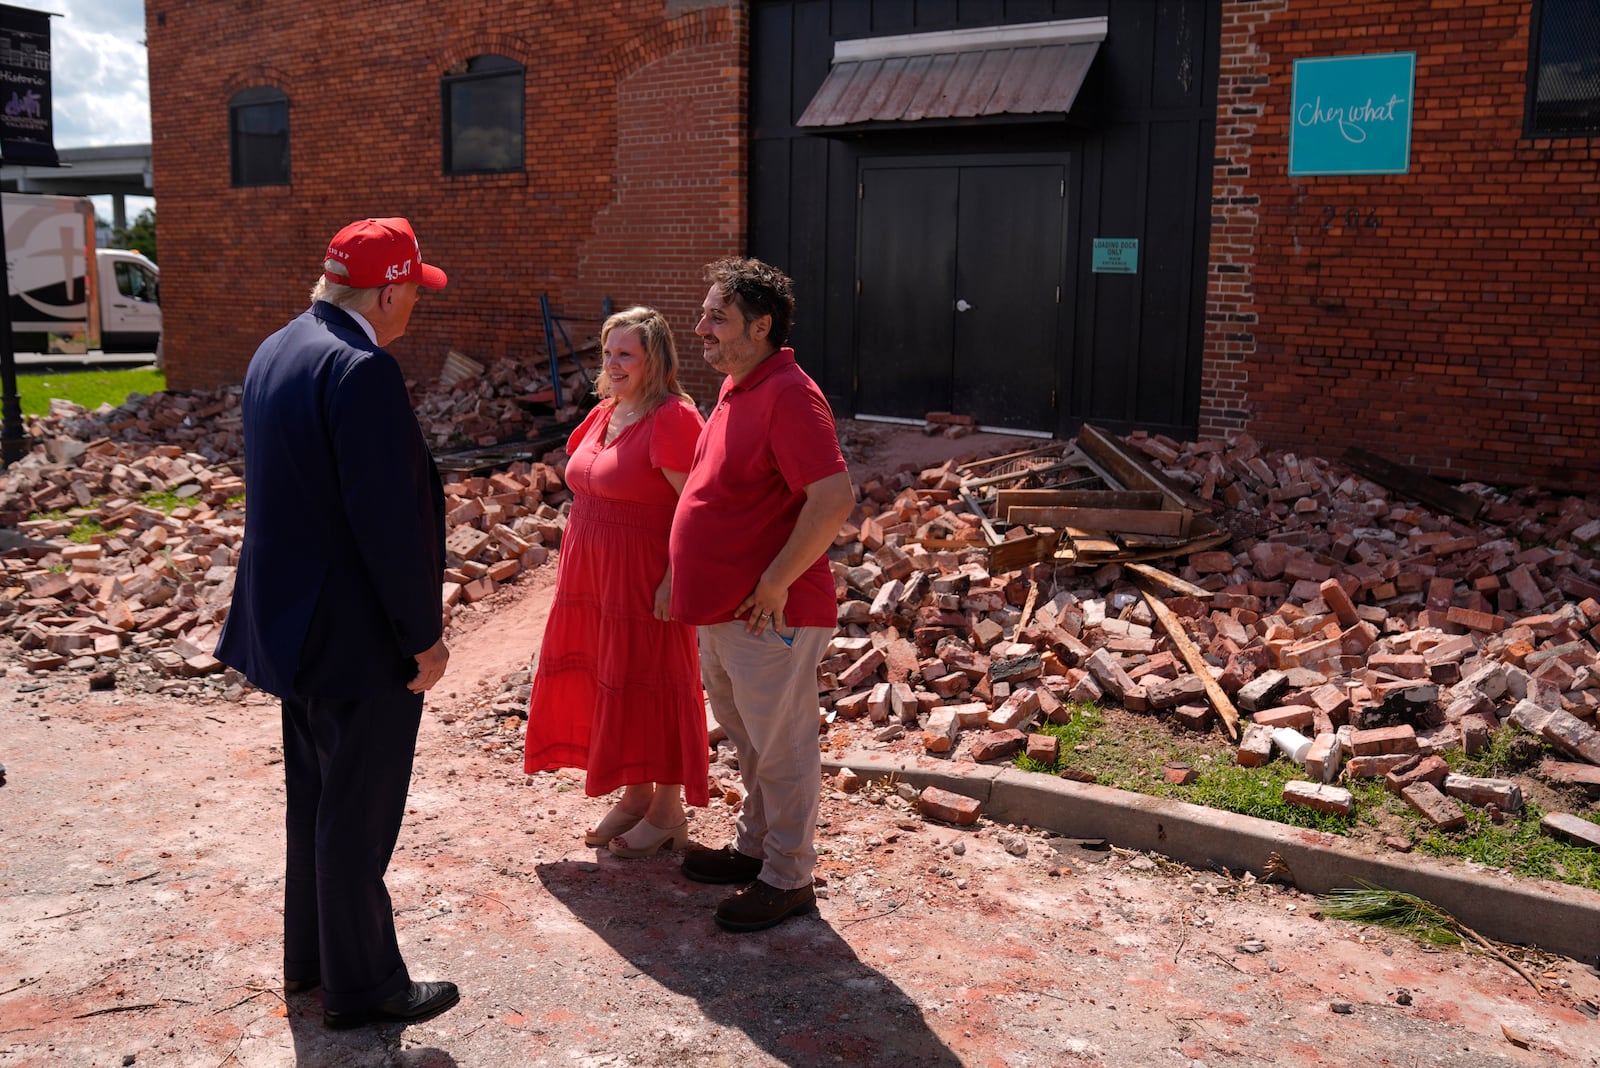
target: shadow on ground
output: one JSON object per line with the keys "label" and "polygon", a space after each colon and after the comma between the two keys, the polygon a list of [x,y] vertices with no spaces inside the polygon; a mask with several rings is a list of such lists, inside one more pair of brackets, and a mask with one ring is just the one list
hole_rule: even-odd
{"label": "shadow on ground", "polygon": [[318,994],[310,993],[288,997],[288,1018],[296,1064],[325,1068],[456,1068],[458,1061],[448,1053],[435,1047],[400,1048],[400,1037],[407,1024],[392,1024],[333,1031],[323,1025],[321,1000]]}
{"label": "shadow on ground", "polygon": [[887,977],[862,962],[840,934],[818,912],[792,919],[769,931],[732,935],[715,928],[712,910],[733,888],[695,884],[659,869],[670,862],[662,860],[630,867],[649,877],[629,879],[627,893],[619,893],[615,879],[597,878],[602,866],[590,861],[561,861],[537,865],[536,874],[547,890],[622,957],[663,987],[694,1000],[705,1019],[739,1031],[780,1063],[799,1066],[819,1063],[914,1064],[928,1068],[959,1068],[961,1060],[929,1029],[918,1006]]}

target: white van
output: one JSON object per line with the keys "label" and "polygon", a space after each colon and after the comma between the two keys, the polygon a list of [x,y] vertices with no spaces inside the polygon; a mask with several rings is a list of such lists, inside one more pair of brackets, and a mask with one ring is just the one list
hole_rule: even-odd
{"label": "white van", "polygon": [[159,300],[159,267],[137,250],[99,249],[96,253],[100,310],[101,349],[106,352],[156,352],[161,336],[162,316]]}

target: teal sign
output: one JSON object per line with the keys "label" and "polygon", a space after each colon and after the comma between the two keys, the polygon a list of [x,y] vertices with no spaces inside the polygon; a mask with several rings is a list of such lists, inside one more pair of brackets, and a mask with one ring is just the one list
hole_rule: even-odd
{"label": "teal sign", "polygon": [[1324,175],[1396,174],[1408,172],[1413,103],[1415,52],[1333,57],[1298,60],[1294,62],[1289,162],[1289,175]]}
{"label": "teal sign", "polygon": [[1137,274],[1138,239],[1128,238],[1093,238],[1092,273]]}

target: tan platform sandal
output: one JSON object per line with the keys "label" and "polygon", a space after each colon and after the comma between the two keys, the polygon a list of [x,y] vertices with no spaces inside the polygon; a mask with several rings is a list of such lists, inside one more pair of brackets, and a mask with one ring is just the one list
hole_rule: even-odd
{"label": "tan platform sandal", "polygon": [[621,837],[612,839],[608,847],[612,854],[625,859],[637,859],[651,856],[663,849],[682,850],[688,845],[687,819],[672,828],[660,828],[646,821],[640,821],[635,827],[624,833],[637,845],[627,845]]}

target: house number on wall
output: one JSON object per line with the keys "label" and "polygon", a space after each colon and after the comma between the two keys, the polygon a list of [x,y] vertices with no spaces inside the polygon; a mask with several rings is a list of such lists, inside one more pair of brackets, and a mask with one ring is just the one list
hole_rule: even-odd
{"label": "house number on wall", "polygon": [[1367,209],[1364,216],[1360,208],[1352,207],[1344,208],[1342,212],[1333,206],[1325,206],[1322,212],[1321,227],[1325,232],[1341,225],[1346,231],[1354,231],[1364,226],[1376,231],[1381,227],[1381,223],[1374,209]]}

